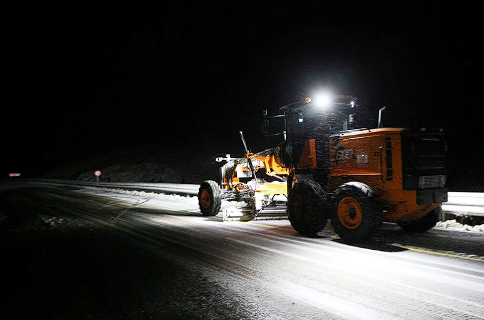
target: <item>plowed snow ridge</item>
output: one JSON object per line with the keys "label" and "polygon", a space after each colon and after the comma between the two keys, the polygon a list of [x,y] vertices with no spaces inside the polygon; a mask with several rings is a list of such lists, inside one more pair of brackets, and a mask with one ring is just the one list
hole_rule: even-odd
{"label": "plowed snow ridge", "polygon": [[[88,189],[94,189],[103,190],[115,193],[125,194],[135,196],[146,197],[151,198],[166,199],[175,200],[183,202],[193,202],[197,200],[195,196],[185,196],[152,192],[138,191],[106,188],[90,187],[85,187]],[[484,233],[484,224],[471,226],[459,223],[455,219],[436,223],[436,227],[439,228],[446,229],[452,231],[461,231],[476,232],[480,232]]]}

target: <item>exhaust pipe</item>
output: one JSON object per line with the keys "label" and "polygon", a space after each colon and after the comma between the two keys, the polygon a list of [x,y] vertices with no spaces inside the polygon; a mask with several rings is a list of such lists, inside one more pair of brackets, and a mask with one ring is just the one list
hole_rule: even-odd
{"label": "exhaust pipe", "polygon": [[383,112],[386,108],[386,106],[385,106],[379,109],[378,123],[378,126],[376,127],[381,128],[383,127],[382,122],[382,110]]}

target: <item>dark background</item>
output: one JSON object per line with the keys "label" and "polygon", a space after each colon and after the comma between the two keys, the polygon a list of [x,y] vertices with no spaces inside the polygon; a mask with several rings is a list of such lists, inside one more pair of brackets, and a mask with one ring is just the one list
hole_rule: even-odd
{"label": "dark background", "polygon": [[115,149],[146,145],[171,153],[181,149],[181,157],[196,157],[200,154],[242,151],[237,131],[243,130],[253,151],[270,146],[273,141],[263,141],[260,131],[262,109],[276,110],[280,106],[311,95],[326,87],[336,93],[356,95],[371,126],[376,126],[377,110],[387,105],[383,123],[387,126],[411,126],[431,123],[445,128],[449,145],[450,182],[480,190],[484,187],[481,121],[482,110],[480,57],[481,30],[479,12],[468,5],[437,1],[401,2],[360,1],[356,2],[328,1],[308,4],[269,2],[200,2],[160,2],[142,5],[100,4],[80,2],[66,6],[42,5],[12,7],[4,12],[8,17],[4,40],[4,98],[2,111],[2,177],[11,172],[22,172],[23,177],[39,176],[70,162],[88,158]]}

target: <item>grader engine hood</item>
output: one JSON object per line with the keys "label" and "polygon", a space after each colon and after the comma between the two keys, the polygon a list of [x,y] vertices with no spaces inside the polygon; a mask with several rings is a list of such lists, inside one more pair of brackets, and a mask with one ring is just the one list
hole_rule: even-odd
{"label": "grader engine hood", "polygon": [[445,162],[446,144],[443,132],[437,131],[432,132],[426,131],[406,130],[402,132],[402,160],[403,190],[416,190],[417,204],[438,203],[447,201],[446,176]]}
{"label": "grader engine hood", "polygon": [[408,190],[417,189],[444,188],[446,183],[445,157],[446,145],[443,133],[439,132],[418,132],[410,130],[402,131],[402,149],[403,171],[403,187]]}

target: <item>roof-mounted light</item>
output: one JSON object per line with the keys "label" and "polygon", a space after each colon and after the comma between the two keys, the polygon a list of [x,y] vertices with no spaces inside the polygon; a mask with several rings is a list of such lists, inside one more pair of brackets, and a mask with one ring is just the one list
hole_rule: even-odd
{"label": "roof-mounted light", "polygon": [[330,107],[333,101],[333,96],[330,94],[324,93],[326,94],[321,94],[317,95],[314,99],[314,102],[317,107],[325,109]]}

